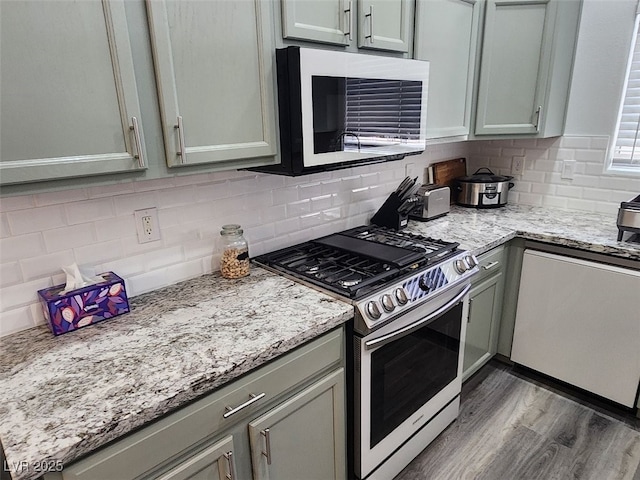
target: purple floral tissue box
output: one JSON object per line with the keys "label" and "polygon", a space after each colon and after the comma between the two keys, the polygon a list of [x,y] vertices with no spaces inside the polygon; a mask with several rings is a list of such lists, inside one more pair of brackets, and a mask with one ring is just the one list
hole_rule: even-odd
{"label": "purple floral tissue box", "polygon": [[52,332],[55,336],[126,313],[130,311],[125,288],[124,280],[111,271],[98,275],[104,278],[104,282],[70,291],[64,294],[60,295],[66,285],[54,286],[38,291],[45,318]]}

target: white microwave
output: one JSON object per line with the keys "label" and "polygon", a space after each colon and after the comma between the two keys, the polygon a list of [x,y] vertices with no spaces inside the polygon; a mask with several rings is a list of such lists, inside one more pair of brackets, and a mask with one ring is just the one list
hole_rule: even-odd
{"label": "white microwave", "polygon": [[400,159],[424,151],[426,142],[426,121],[429,63],[425,61],[290,46],[276,50],[281,164],[254,169],[264,172],[294,176],[349,167],[354,165]]}

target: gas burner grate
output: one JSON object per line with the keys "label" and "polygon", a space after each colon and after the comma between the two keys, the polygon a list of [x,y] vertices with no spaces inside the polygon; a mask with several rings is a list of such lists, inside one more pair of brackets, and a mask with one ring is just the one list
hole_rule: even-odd
{"label": "gas burner grate", "polygon": [[297,245],[257,257],[253,259],[259,264],[351,299],[357,299],[383,287],[390,282],[430,266],[456,254],[458,244],[392,230],[375,226],[363,226]]}

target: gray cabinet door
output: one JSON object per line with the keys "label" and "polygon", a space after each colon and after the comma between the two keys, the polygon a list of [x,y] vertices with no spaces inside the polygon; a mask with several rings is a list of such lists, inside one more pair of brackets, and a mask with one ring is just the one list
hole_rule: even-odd
{"label": "gray cabinet door", "polygon": [[345,478],[346,472],[345,458],[346,454],[345,424],[344,369],[340,368],[250,423],[249,428],[252,461],[255,480],[281,480],[316,479],[320,480]]}
{"label": "gray cabinet door", "polygon": [[0,42],[2,46],[0,70],[0,122],[2,126],[0,138],[0,183],[8,184],[140,170],[144,168],[144,142],[124,5],[121,0],[90,0],[78,2],[64,0],[55,2],[41,1],[0,1]]}
{"label": "gray cabinet door", "polygon": [[502,296],[502,271],[474,286],[470,293],[470,307],[465,342],[463,362],[463,381],[467,379],[482,366],[489,361],[496,352],[497,344],[497,336],[501,310]]}
{"label": "gray cabinet door", "polygon": [[170,167],[206,163],[215,164],[221,169],[244,167],[274,163],[276,150],[274,65],[275,55],[271,21],[271,7],[268,2],[257,0],[228,1],[169,0],[147,0],[147,5],[160,104],[167,162]]}
{"label": "gray cabinet door", "polygon": [[481,4],[478,0],[416,0],[416,11],[414,56],[419,60],[430,60],[429,90],[427,124],[427,138],[437,138],[468,135],[470,130],[471,108],[476,61],[476,50]]}
{"label": "gray cabinet door", "polygon": [[551,0],[487,0],[486,9],[477,104],[475,134],[537,134],[544,110],[544,97],[549,66],[549,58],[553,36],[555,5]]}
{"label": "gray cabinet door", "polygon": [[351,30],[353,23],[353,10],[356,0],[281,0],[283,38],[308,40],[338,45],[350,45],[352,38]]}
{"label": "gray cabinet door", "polygon": [[409,52],[413,40],[414,14],[414,2],[407,0],[358,0],[358,46],[360,47],[401,52]]}
{"label": "gray cabinet door", "polygon": [[157,480],[223,480],[227,478],[235,479],[235,461],[233,455],[233,438],[229,436],[205,448],[194,454],[169,471],[157,478]]}

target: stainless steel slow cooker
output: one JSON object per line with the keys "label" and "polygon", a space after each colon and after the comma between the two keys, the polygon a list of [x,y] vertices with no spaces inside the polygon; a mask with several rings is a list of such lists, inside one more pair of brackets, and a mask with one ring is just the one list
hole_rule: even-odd
{"label": "stainless steel slow cooker", "polygon": [[462,206],[480,208],[493,208],[503,206],[507,204],[508,191],[515,185],[510,181],[514,178],[510,176],[495,175],[490,169],[484,167],[479,169],[473,174],[469,176],[458,177],[454,181],[454,189],[457,193],[457,198],[456,203]]}

